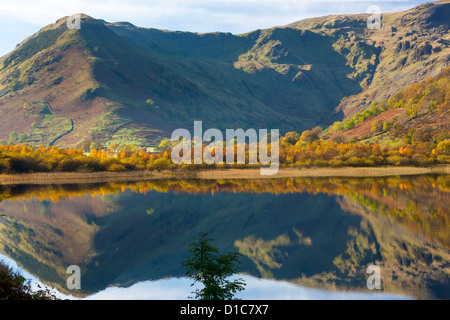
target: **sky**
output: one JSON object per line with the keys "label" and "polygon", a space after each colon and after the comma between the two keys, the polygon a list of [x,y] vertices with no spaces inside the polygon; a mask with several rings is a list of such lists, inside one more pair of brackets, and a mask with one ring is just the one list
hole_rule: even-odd
{"label": "sky", "polygon": [[229,32],[236,34],[277,26],[282,26],[306,18],[335,14],[354,13],[366,13],[370,4],[379,6],[381,13],[404,10],[429,1],[413,0],[375,0],[371,1],[357,0],[132,0],[0,0],[0,57],[13,50],[17,44],[43,27],[65,16],[70,16],[76,13],[82,13],[111,22],[126,21],[140,27],[163,29],[178,31],[203,32]]}

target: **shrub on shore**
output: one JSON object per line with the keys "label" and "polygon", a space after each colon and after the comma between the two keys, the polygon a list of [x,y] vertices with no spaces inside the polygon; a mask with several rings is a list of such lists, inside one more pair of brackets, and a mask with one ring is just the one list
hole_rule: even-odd
{"label": "shrub on shore", "polygon": [[31,288],[30,283],[21,275],[17,272],[14,271],[11,267],[7,266],[4,262],[0,261],[0,300],[55,300],[56,298],[47,290],[39,290],[35,292]]}

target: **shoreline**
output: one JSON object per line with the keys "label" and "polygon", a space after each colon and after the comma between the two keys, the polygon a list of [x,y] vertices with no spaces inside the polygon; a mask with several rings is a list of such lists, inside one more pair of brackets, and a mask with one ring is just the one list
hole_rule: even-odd
{"label": "shoreline", "polygon": [[15,174],[0,174],[0,185],[25,184],[66,184],[89,183],[122,182],[133,182],[149,180],[170,179],[202,179],[207,180],[230,179],[272,179],[306,177],[310,178],[329,177],[356,178],[373,177],[402,176],[435,174],[444,175],[450,174],[450,165],[441,165],[430,167],[371,167],[313,168],[280,168],[277,174],[261,176],[259,168],[237,169],[203,169],[192,171],[133,171],[117,173],[115,172],[94,172],[90,173],[68,172],[35,173]]}

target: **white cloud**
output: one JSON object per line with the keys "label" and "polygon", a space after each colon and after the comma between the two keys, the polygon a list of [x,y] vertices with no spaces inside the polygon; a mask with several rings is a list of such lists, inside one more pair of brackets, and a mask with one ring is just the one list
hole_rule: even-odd
{"label": "white cloud", "polygon": [[[286,24],[314,14],[323,15],[343,10],[364,12],[369,3],[362,0],[225,0],[154,0],[150,1],[142,0],[111,0],[107,1],[91,0],[74,0],[70,1],[50,0],[21,0],[9,1],[1,0],[1,6],[0,17],[8,19],[44,25],[53,22],[63,16],[81,12],[99,18],[115,21],[135,21],[149,26],[153,23],[161,27],[179,26],[182,22],[188,22],[183,29],[189,30],[201,26],[207,29],[202,31],[218,30],[216,26],[229,25],[229,30],[247,27],[245,31],[249,31],[257,25],[263,25]],[[393,3],[403,2],[405,6],[411,5],[419,1],[397,0],[381,0],[371,2],[371,4],[377,3],[387,8]],[[350,7],[348,2],[352,2]],[[240,27],[235,27],[236,23]]]}

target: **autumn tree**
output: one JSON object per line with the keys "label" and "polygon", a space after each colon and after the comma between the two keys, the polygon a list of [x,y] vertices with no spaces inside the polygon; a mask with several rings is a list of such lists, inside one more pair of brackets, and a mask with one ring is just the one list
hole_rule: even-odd
{"label": "autumn tree", "polygon": [[300,134],[294,131],[286,133],[286,134],[283,139],[283,142],[286,143],[293,145],[294,145],[299,141],[301,137]]}
{"label": "autumn tree", "polygon": [[89,147],[90,150],[95,149],[95,150],[99,149],[99,144],[96,142],[92,142]]}
{"label": "autumn tree", "polygon": [[371,126],[371,132],[374,133],[378,133],[382,131],[383,129],[383,123],[380,119],[376,119],[378,120],[372,121]]}
{"label": "autumn tree", "polygon": [[11,131],[13,132],[10,132],[9,136],[9,140],[13,143],[15,143],[17,140],[19,136],[19,134],[15,131]]}
{"label": "autumn tree", "polygon": [[23,133],[18,136],[18,140],[21,144],[22,143],[26,140],[27,136],[25,133]]}
{"label": "autumn tree", "polygon": [[83,141],[81,145],[81,149],[85,152],[89,152],[91,150],[90,148],[91,142],[87,140]]}
{"label": "autumn tree", "polygon": [[146,100],[146,104],[151,107],[155,105],[153,104],[155,104],[153,100],[149,98],[149,99]]}
{"label": "autumn tree", "polygon": [[321,127],[317,126],[311,130],[305,130],[302,134],[300,138],[301,141],[303,142],[310,143],[319,139],[319,136],[322,131],[323,131]]}

